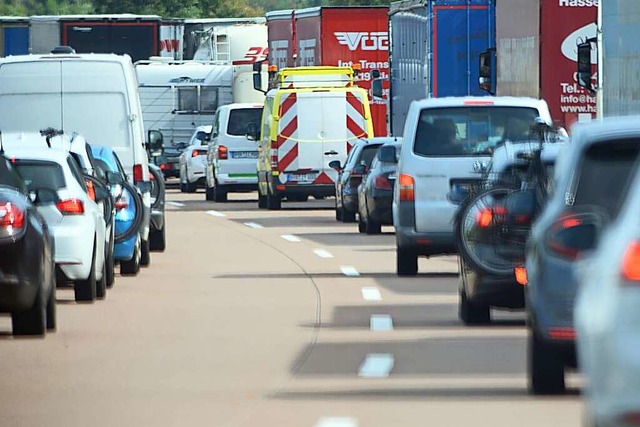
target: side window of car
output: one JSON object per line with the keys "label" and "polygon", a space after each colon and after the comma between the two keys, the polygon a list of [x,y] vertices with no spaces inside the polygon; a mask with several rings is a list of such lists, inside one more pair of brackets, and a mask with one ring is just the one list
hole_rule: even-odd
{"label": "side window of car", "polygon": [[84,191],[87,191],[86,184],[79,167],[77,164],[75,159],[71,156],[67,157],[67,162],[70,169],[74,178]]}

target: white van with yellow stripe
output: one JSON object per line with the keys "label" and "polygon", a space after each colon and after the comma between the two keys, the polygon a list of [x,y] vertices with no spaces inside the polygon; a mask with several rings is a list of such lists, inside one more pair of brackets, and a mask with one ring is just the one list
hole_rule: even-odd
{"label": "white van with yellow stripe", "polygon": [[358,138],[373,137],[373,128],[367,92],[354,84],[354,70],[349,67],[318,67],[285,68],[277,74],[275,87],[267,92],[262,117],[261,129],[257,130],[254,136],[258,141],[258,164],[259,208],[280,209],[282,197],[292,201],[304,201],[310,196],[323,197],[335,194],[335,182],[338,173],[328,165],[334,159],[344,163],[350,149]]}

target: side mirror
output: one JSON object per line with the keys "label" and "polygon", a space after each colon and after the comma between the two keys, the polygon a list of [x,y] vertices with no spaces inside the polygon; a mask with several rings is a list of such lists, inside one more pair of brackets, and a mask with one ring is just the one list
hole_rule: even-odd
{"label": "side mirror", "polygon": [[196,139],[202,142],[202,143],[210,140],[209,136],[210,135],[203,131],[199,131],[196,135]]}
{"label": "side mirror", "polygon": [[341,164],[339,160],[333,160],[328,163],[328,165],[329,167],[339,172],[342,168]]}
{"label": "side mirror", "polygon": [[162,133],[156,130],[148,130],[148,141],[147,148],[149,153],[152,157],[156,157],[162,155],[163,151],[163,137]]}
{"label": "side mirror", "polygon": [[102,187],[97,186],[94,191],[95,191],[95,195],[96,201],[97,202],[108,200],[111,196],[110,192],[106,189]]}
{"label": "side mirror", "polygon": [[246,132],[246,137],[248,140],[255,141],[259,141],[260,139],[260,133],[257,124],[253,122],[252,122],[247,125]]}
{"label": "side mirror", "polygon": [[267,92],[263,90],[262,85],[262,79],[261,70],[255,71],[256,65],[256,64],[260,64],[261,67],[262,63],[254,63],[254,67],[253,80],[253,86],[254,90],[264,93],[266,93]]}
{"label": "side mirror", "polygon": [[583,43],[577,45],[578,52],[577,69],[577,79],[578,85],[593,93],[595,92],[595,88],[592,82],[593,75],[592,70],[591,56],[592,54],[592,45],[593,39],[589,39]]}
{"label": "side mirror", "polygon": [[377,78],[377,79],[372,80],[371,84],[372,96],[379,99],[383,98],[383,83],[382,79]]}
{"label": "side mirror", "polygon": [[367,171],[367,166],[364,164],[359,164],[354,167],[353,172],[355,174],[362,175],[366,173]]}
{"label": "side mirror", "polygon": [[106,180],[109,185],[116,185],[123,184],[124,182],[124,178],[120,173],[111,171],[107,171],[106,174]]}
{"label": "side mirror", "polygon": [[494,65],[496,54],[495,48],[491,48],[479,54],[479,88],[487,92],[492,95],[495,95],[495,92],[493,83],[495,74],[494,69]]}
{"label": "side mirror", "polygon": [[397,164],[398,163],[397,158],[396,147],[391,145],[385,145],[380,148],[378,152],[378,158],[381,162]]}

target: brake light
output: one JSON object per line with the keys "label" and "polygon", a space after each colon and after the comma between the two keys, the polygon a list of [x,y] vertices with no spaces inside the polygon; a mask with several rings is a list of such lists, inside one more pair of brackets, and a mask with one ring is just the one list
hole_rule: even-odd
{"label": "brake light", "polygon": [[553,339],[570,340],[575,340],[576,336],[576,332],[574,328],[570,327],[550,327],[548,330],[548,336]]}
{"label": "brake light", "polygon": [[93,182],[91,180],[87,180],[86,183],[87,189],[87,193],[91,200],[95,201],[96,200],[96,196],[95,189]]}
{"label": "brake light", "polygon": [[588,231],[582,228],[587,224],[583,224],[582,220],[578,218],[560,218],[551,228],[548,237],[548,245],[549,249],[558,255],[573,260],[577,259],[580,253],[585,248],[584,242],[581,241]]}
{"label": "brake light", "polygon": [[134,183],[144,182],[143,181],[143,169],[141,164],[135,164],[133,167],[133,175]]}
{"label": "brake light", "polygon": [[82,201],[78,199],[67,199],[69,200],[59,201],[56,205],[57,209],[64,215],[80,215],[84,213],[84,205]]}
{"label": "brake light", "polygon": [[5,203],[0,203],[0,228],[20,228],[24,227],[25,213],[18,207],[9,202]]}
{"label": "brake light", "polygon": [[164,163],[160,164],[160,169],[163,170],[171,170],[173,168],[171,164],[167,163]]}
{"label": "brake light", "polygon": [[398,179],[399,199],[401,201],[415,201],[415,183],[414,179],[411,175],[405,174],[400,174]]}
{"label": "brake light", "polygon": [[226,146],[220,145],[218,148],[218,159],[220,160],[224,160],[228,159],[228,149]]}
{"label": "brake light", "polygon": [[523,286],[526,286],[528,282],[528,278],[527,274],[526,269],[525,267],[516,267],[514,270],[515,278],[517,283]]}
{"label": "brake light", "polygon": [[476,218],[477,225],[482,228],[488,227],[495,221],[496,223],[498,219],[503,219],[504,215],[506,215],[506,209],[501,206],[486,208],[477,213]]}
{"label": "brake light", "polygon": [[465,105],[480,106],[485,105],[494,105],[494,102],[492,101],[478,100],[468,100],[463,102],[463,105]]}
{"label": "brake light", "polygon": [[623,256],[622,267],[621,273],[624,279],[635,282],[640,282],[640,241],[635,241],[630,243],[627,247]]}
{"label": "brake light", "polygon": [[191,157],[196,157],[202,155],[206,155],[207,153],[206,151],[202,150],[197,150],[197,149],[192,151]]}
{"label": "brake light", "polygon": [[393,188],[389,180],[384,176],[380,175],[375,177],[374,182],[374,187],[380,189],[385,189],[390,190]]}

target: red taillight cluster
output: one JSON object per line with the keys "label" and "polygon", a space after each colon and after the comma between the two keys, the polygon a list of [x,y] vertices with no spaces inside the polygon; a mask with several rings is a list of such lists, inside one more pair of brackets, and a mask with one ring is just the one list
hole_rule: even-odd
{"label": "red taillight cluster", "polygon": [[173,168],[172,164],[168,163],[163,163],[161,164],[160,165],[160,169],[163,170],[169,170],[173,169]]}
{"label": "red taillight cluster", "polygon": [[10,202],[0,202],[0,228],[20,228],[24,227],[25,215],[24,211]]}
{"label": "red taillight cluster", "polygon": [[635,282],[640,282],[640,241],[634,241],[629,244],[626,249],[623,257],[622,264],[621,273],[624,279],[628,281]]}
{"label": "red taillight cluster", "polygon": [[144,182],[143,181],[143,168],[141,164],[135,164],[133,167],[133,175],[134,183]]}
{"label": "red taillight cluster", "polygon": [[415,201],[415,182],[414,178],[410,175],[406,174],[400,174],[398,179],[399,201]]}
{"label": "red taillight cluster", "polygon": [[226,146],[220,145],[218,148],[218,159],[220,160],[224,160],[228,159],[228,149]]}
{"label": "red taillight cluster", "polygon": [[389,190],[393,189],[393,187],[391,183],[386,176],[380,175],[379,175],[375,177],[374,182],[374,187],[380,189],[384,189]]}
{"label": "red taillight cluster", "polygon": [[57,210],[58,209],[62,215],[80,215],[84,213],[84,205],[82,201],[78,199],[69,199],[67,200],[60,201],[56,203]]}
{"label": "red taillight cluster", "polygon": [[206,155],[207,153],[208,152],[204,150],[200,150],[196,149],[192,151],[191,157],[196,157],[202,155]]}
{"label": "red taillight cluster", "polygon": [[563,233],[573,228],[581,226],[584,223],[578,218],[564,218],[557,221],[551,228],[548,243],[550,249],[557,254],[568,259],[573,260],[577,259],[580,253],[580,249],[577,247],[571,246],[565,243],[559,236]]}

